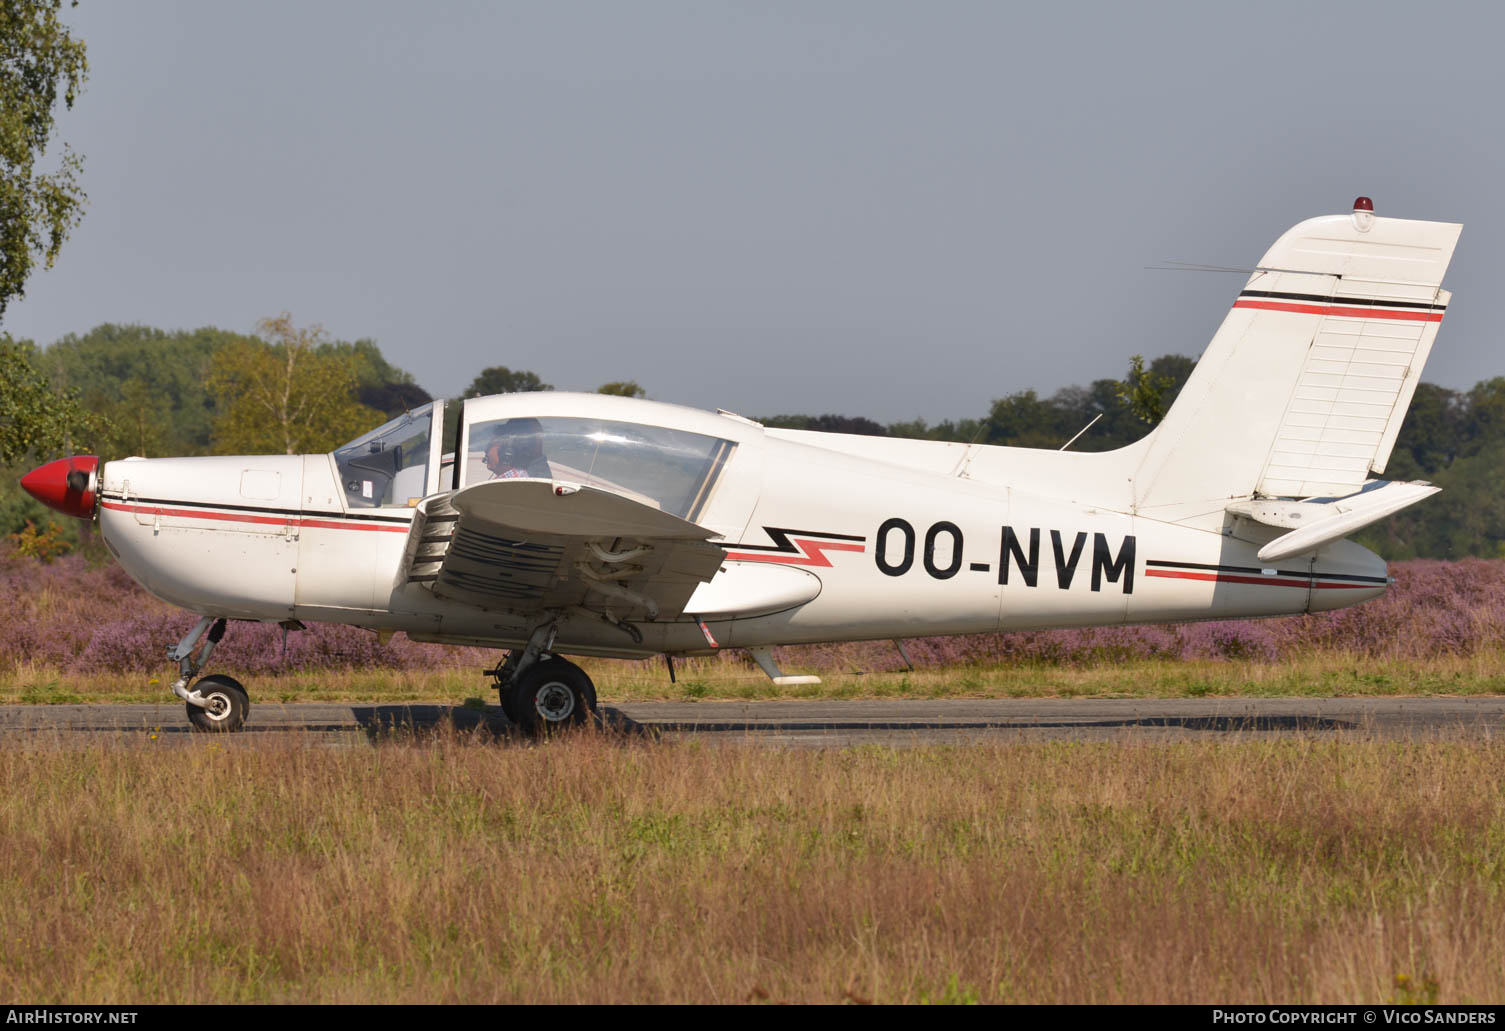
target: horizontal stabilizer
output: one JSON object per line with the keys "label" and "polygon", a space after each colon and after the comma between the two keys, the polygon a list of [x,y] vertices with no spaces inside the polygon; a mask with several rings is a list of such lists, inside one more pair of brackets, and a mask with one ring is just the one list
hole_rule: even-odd
{"label": "horizontal stabilizer", "polygon": [[1290,531],[1270,542],[1257,553],[1261,561],[1275,562],[1317,549],[1338,540],[1438,492],[1440,488],[1424,482],[1376,482],[1374,486],[1347,497],[1324,502],[1269,500],[1242,501],[1227,506],[1227,511],[1265,525],[1286,529]]}

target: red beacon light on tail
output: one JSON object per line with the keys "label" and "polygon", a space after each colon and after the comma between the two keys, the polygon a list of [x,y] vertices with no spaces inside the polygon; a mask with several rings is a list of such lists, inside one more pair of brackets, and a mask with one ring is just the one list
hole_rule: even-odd
{"label": "red beacon light on tail", "polygon": [[1353,206],[1353,217],[1355,228],[1361,232],[1367,232],[1373,225],[1375,219],[1373,202],[1371,198],[1364,196],[1360,196],[1355,199]]}
{"label": "red beacon light on tail", "polygon": [[68,515],[87,520],[93,518],[96,495],[99,459],[94,456],[75,456],[54,461],[32,470],[21,479],[21,486],[42,504]]}

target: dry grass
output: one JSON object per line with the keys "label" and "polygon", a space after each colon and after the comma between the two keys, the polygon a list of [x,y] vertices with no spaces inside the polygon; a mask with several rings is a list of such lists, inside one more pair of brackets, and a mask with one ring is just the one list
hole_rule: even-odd
{"label": "dry grass", "polygon": [[[705,659],[678,660],[678,682],[671,684],[661,663],[584,659],[603,701],[806,698],[811,699],[882,698],[1108,697],[1480,695],[1505,694],[1505,652],[1490,652],[1395,662],[1321,651],[1288,661],[1148,659],[1080,666],[1055,664],[969,665],[862,673],[821,668],[822,684],[779,688],[754,668]],[[244,677],[253,701],[455,702],[467,697],[495,699],[478,667],[474,669],[327,671]],[[154,702],[163,700],[172,677],[165,666],[158,674],[80,674],[26,664],[0,675],[0,703]],[[807,667],[790,664],[787,672],[803,672]],[[215,666],[211,672],[236,672]]]}
{"label": "dry grass", "polygon": [[1398,974],[1448,1003],[1505,998],[1505,744],[1297,740],[1125,745],[1037,744],[806,752],[634,742],[591,733],[531,747],[444,735],[345,749],[302,743],[37,740],[0,749],[0,997],[33,1001],[840,1001],[1341,1002],[1405,997]]}

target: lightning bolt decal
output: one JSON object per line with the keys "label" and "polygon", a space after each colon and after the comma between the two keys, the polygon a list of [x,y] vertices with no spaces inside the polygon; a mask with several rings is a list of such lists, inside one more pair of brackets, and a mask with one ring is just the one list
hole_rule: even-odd
{"label": "lightning bolt decal", "polygon": [[839,551],[864,552],[866,538],[861,536],[807,531],[765,526],[764,531],[774,545],[753,545],[741,544],[734,546],[737,550],[728,550],[727,560],[764,562],[820,568],[832,568],[832,563],[826,553]]}

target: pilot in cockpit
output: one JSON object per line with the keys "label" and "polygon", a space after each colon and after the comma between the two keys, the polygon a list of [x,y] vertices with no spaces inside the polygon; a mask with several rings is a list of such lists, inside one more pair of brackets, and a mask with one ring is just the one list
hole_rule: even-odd
{"label": "pilot in cockpit", "polygon": [[494,479],[511,478],[551,478],[552,471],[543,451],[541,426],[535,418],[513,418],[496,425],[482,460]]}

